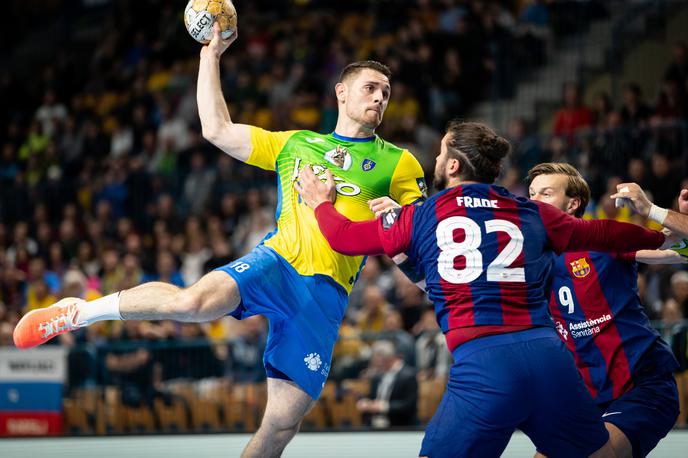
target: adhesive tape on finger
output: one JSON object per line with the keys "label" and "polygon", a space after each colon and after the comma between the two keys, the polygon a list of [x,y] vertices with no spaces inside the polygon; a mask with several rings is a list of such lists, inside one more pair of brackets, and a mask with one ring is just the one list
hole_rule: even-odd
{"label": "adhesive tape on finger", "polygon": [[[626,198],[616,198],[615,201],[615,207],[617,208],[621,208],[626,206],[630,206],[630,199]],[[626,186],[619,190],[619,192],[628,192],[630,191],[628,187]]]}

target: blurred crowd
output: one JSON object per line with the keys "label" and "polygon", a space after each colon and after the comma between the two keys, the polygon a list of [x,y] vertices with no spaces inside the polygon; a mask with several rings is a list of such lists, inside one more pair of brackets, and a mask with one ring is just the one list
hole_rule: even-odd
{"label": "blurred crowd", "polygon": [[[163,1],[135,2],[88,2],[59,11],[59,2],[47,2],[57,19],[56,50],[40,62],[20,61],[31,68],[0,68],[0,345],[11,345],[11,332],[20,315],[68,296],[92,299],[153,280],[189,286],[206,272],[248,252],[273,228],[277,195],[274,175],[239,163],[201,139],[194,89],[199,49],[184,29],[179,5]],[[233,120],[274,130],[291,129],[333,130],[338,111],[332,88],[344,64],[361,59],[378,59],[393,69],[393,94],[379,135],[410,149],[431,173],[441,132],[448,119],[465,114],[484,97],[511,98],[519,79],[544,63],[560,35],[572,32],[571,10],[590,17],[600,13],[597,2],[493,1],[369,1],[335,2],[299,0],[284,2],[238,1],[240,36],[222,59],[222,86]],[[514,155],[500,182],[516,193],[527,194],[523,175],[531,165],[544,160],[567,161],[579,166],[593,187],[595,202],[588,216],[630,220],[633,216],[613,208],[605,197],[619,180],[637,181],[650,191],[657,204],[671,208],[684,181],[687,62],[685,44],[677,44],[656,102],[632,84],[624,89],[623,106],[614,107],[609,96],[601,93],[592,108],[582,105],[578,87],[568,85],[550,136],[538,135],[523,119],[512,120],[508,134],[514,145]],[[135,404],[157,395],[165,379],[227,376],[239,382],[263,380],[262,355],[267,334],[266,320],[258,316],[239,323],[229,318],[202,325],[165,322],[105,322],[56,339],[55,345],[70,345],[69,385],[119,384],[126,402]],[[379,380],[386,372],[412,368],[420,380],[444,376],[452,362],[425,295],[383,258],[370,258],[353,293],[333,359],[333,380],[366,377]],[[652,318],[675,324],[688,314],[688,272],[652,266],[640,274],[640,294]],[[28,34],[11,49],[28,46],[35,35]],[[359,408],[374,417],[375,405],[362,403]]]}

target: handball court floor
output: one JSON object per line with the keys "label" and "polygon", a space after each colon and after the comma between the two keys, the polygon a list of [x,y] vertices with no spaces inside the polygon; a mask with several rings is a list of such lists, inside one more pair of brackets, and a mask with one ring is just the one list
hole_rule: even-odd
{"label": "handball court floor", "polygon": [[[163,457],[167,458],[238,457],[250,436],[246,434],[215,434],[211,435],[173,435],[61,438],[17,439],[0,439],[0,457],[7,458],[41,457],[60,458],[92,457],[97,458],[123,457],[132,458],[142,457],[147,458]],[[283,458],[321,458],[367,457],[378,458],[417,457],[422,438],[422,432],[411,431],[407,432],[305,433],[298,434],[284,452]],[[671,458],[688,457],[688,430],[673,430],[649,456],[660,458]],[[526,436],[518,432],[512,438],[503,456],[517,458],[533,457],[535,448]]]}

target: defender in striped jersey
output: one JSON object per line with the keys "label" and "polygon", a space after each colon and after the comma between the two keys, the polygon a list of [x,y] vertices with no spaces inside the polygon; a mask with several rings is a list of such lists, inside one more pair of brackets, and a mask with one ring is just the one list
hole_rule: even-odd
{"label": "defender in striped jersey", "polygon": [[[647,263],[683,263],[685,259],[673,250],[644,250],[630,253],[604,253],[592,251],[567,252],[556,257],[550,302],[550,309],[561,338],[573,355],[578,369],[601,414],[617,457],[645,457],[673,427],[679,412],[678,392],[673,374],[678,365],[670,349],[653,328],[644,312],[637,293],[637,261]],[[582,217],[590,197],[589,187],[578,171],[567,163],[542,163],[530,170],[528,175],[529,193],[532,200],[546,202],[576,217]]]}
{"label": "defender in striped jersey", "polygon": [[511,146],[483,124],[453,122],[449,127],[436,162],[435,183],[442,190],[421,205],[403,207],[383,214],[380,221],[354,222],[337,212],[331,202],[335,199],[332,180],[323,183],[308,169],[302,170],[296,186],[307,205],[313,208],[321,230],[333,248],[344,254],[386,254],[391,257],[403,253],[425,274],[427,291],[435,306],[436,316],[455,359],[445,394],[424,438],[421,454],[434,457],[492,457],[501,455],[515,429],[522,429],[547,456],[613,456],[604,424],[577,371],[572,356],[558,337],[548,310],[552,263],[555,253],[584,249],[627,251],[644,248],[655,249],[668,242],[663,234],[615,221],[581,221],[551,206],[514,196],[505,189],[491,184],[500,172],[502,160]]}

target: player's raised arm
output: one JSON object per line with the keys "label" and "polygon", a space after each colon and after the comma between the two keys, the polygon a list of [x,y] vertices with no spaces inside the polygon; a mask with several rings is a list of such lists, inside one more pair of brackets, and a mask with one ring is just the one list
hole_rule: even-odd
{"label": "player's raised arm", "polygon": [[588,221],[576,218],[565,213],[552,205],[537,201],[540,212],[552,249],[557,253],[581,251],[617,252],[622,253],[646,249],[669,248],[675,241],[667,239],[663,233],[648,230],[636,225],[609,220],[596,220]]}
{"label": "player's raised arm", "polygon": [[238,30],[227,40],[221,39],[219,23],[214,23],[213,37],[209,44],[201,48],[197,88],[197,102],[203,137],[228,154],[238,160],[245,162],[249,159],[252,150],[252,146],[249,126],[232,122],[224,97],[221,90],[219,61],[221,56],[238,35]]}

